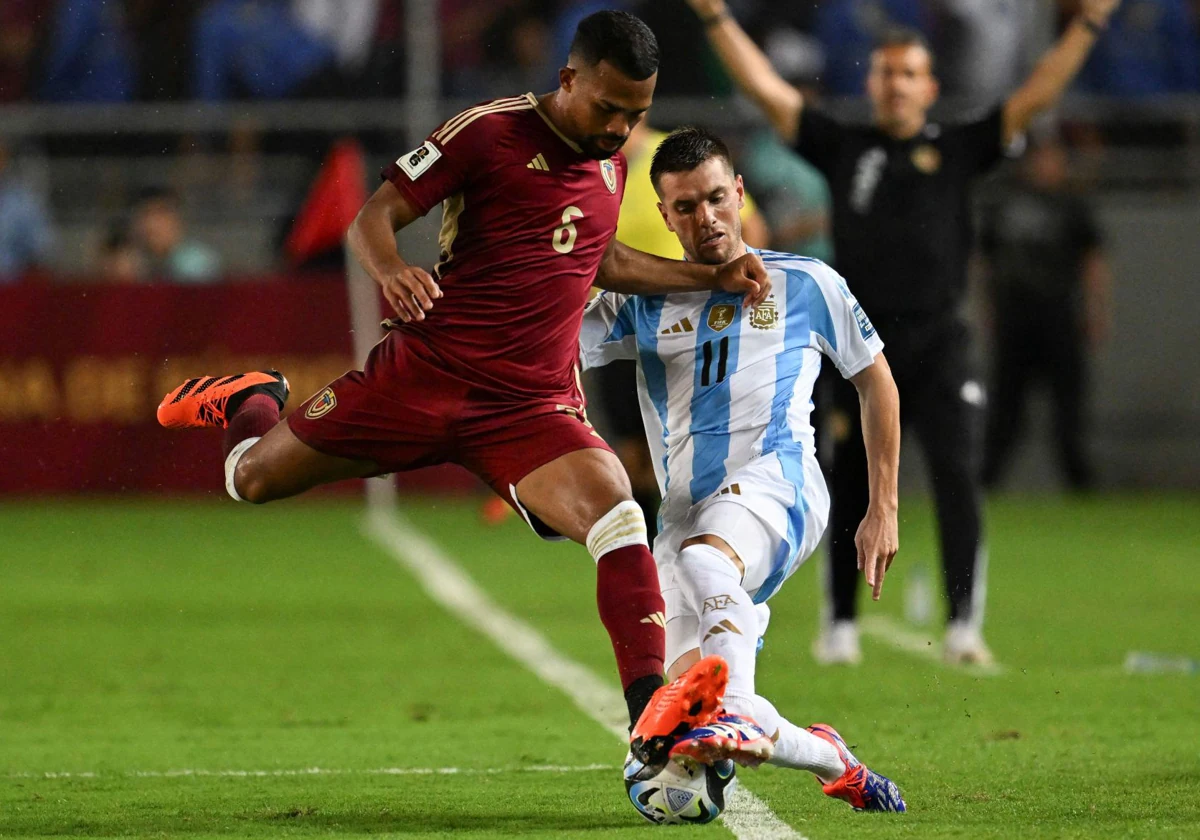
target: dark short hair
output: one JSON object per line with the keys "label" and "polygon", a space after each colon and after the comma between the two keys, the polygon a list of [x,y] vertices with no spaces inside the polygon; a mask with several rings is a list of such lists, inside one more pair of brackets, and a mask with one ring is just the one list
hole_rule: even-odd
{"label": "dark short hair", "polygon": [[704,128],[692,126],[685,126],[672,131],[659,145],[653,156],[650,172],[651,181],[656,191],[659,191],[661,176],[666,173],[692,171],[709,159],[721,158],[732,173],[733,169],[732,156],[726,144],[716,135]]}
{"label": "dark short hair", "polygon": [[895,47],[917,47],[922,49],[929,55],[931,72],[935,69],[935,55],[930,43],[924,34],[918,30],[910,27],[894,26],[886,29],[876,41],[873,47],[873,51]]}
{"label": "dark short hair", "polygon": [[655,35],[645,23],[634,15],[622,11],[606,10],[589,15],[578,24],[570,50],[570,56],[576,57],[591,67],[605,60],[623,74],[636,81],[647,79],[659,69],[659,48]]}

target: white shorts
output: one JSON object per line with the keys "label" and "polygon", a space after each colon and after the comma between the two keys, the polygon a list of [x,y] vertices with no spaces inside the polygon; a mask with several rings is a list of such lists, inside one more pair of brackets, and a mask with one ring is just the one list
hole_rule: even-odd
{"label": "white shorts", "polygon": [[692,506],[679,522],[666,521],[653,546],[666,608],[666,660],[668,667],[699,643],[699,618],[686,603],[674,576],[674,565],[683,541],[706,534],[720,537],[737,553],[745,568],[741,585],[760,608],[760,637],[770,616],[765,603],[816,549],[828,521],[829,497],[821,470],[813,457],[783,464],[774,453],[758,459],[729,475],[716,493]]}

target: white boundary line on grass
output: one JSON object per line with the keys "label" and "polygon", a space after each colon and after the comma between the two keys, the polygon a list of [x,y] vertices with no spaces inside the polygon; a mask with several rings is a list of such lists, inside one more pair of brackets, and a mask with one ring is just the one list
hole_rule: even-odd
{"label": "white boundary line on grass", "polygon": [[[410,526],[396,510],[369,504],[363,531],[416,578],[428,595],[464,623],[473,627],[545,682],[563,691],[580,709],[624,743],[628,743],[627,711],[622,693],[583,666],[560,653],[540,633],[496,604],[474,581],[425,536]],[[737,786],[721,819],[735,837],[756,840],[807,840],[796,830],[776,816],[768,805],[742,785]]]}
{"label": "white boundary line on grass", "polygon": [[971,665],[953,666],[945,663],[942,656],[943,648],[942,642],[934,638],[931,630],[918,630],[909,628],[890,618],[883,616],[872,616],[862,620],[860,624],[862,633],[904,653],[931,660],[957,671],[974,676],[997,676],[1004,673],[1004,667],[998,663],[990,665]]}
{"label": "white boundary line on grass", "polygon": [[177,769],[162,771],[128,771],[109,774],[93,771],[71,772],[30,772],[10,773],[5,777],[12,779],[92,779],[113,776],[133,778],[176,778],[199,777],[242,778],[354,775],[373,776],[498,775],[513,773],[574,773],[604,771],[612,772],[617,769],[614,765],[590,764],[577,766],[563,765],[534,765],[503,768],[473,768],[441,767],[437,768],[399,767],[364,769],[309,768],[264,770],[229,770]]}

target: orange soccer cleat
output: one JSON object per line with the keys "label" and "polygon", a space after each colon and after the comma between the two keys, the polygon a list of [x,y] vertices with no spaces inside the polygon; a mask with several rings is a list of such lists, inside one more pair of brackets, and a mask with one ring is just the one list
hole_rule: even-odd
{"label": "orange soccer cleat", "polygon": [[670,749],[678,737],[713,720],[719,713],[728,679],[728,667],[726,661],[717,654],[699,660],[675,681],[658,689],[639,718],[631,733],[631,751],[645,764],[657,764],[666,762]]}
{"label": "orange soccer cleat", "polygon": [[230,419],[247,398],[259,393],[271,396],[282,409],[288,398],[289,386],[285,377],[277,371],[271,370],[220,377],[207,376],[189,379],[164,397],[157,410],[157,420],[165,428],[182,428],[227,427]]}
{"label": "orange soccer cleat", "polygon": [[870,770],[855,758],[838,732],[828,724],[814,724],[806,728],[809,732],[833,745],[845,767],[845,771],[840,777],[829,782],[817,777],[825,795],[843,800],[859,811],[905,812],[908,808],[897,785],[890,779]]}

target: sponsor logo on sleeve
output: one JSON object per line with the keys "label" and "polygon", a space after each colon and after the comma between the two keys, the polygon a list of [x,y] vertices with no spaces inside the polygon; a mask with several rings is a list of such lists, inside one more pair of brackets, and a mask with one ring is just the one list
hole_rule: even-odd
{"label": "sponsor logo on sleeve", "polygon": [[875,328],[858,302],[854,304],[853,310],[861,335],[864,340],[868,339],[875,334]]}
{"label": "sponsor logo on sleeve", "polygon": [[396,163],[409,178],[414,181],[427,171],[427,170],[443,155],[431,141],[427,141],[421,146],[397,159]]}

